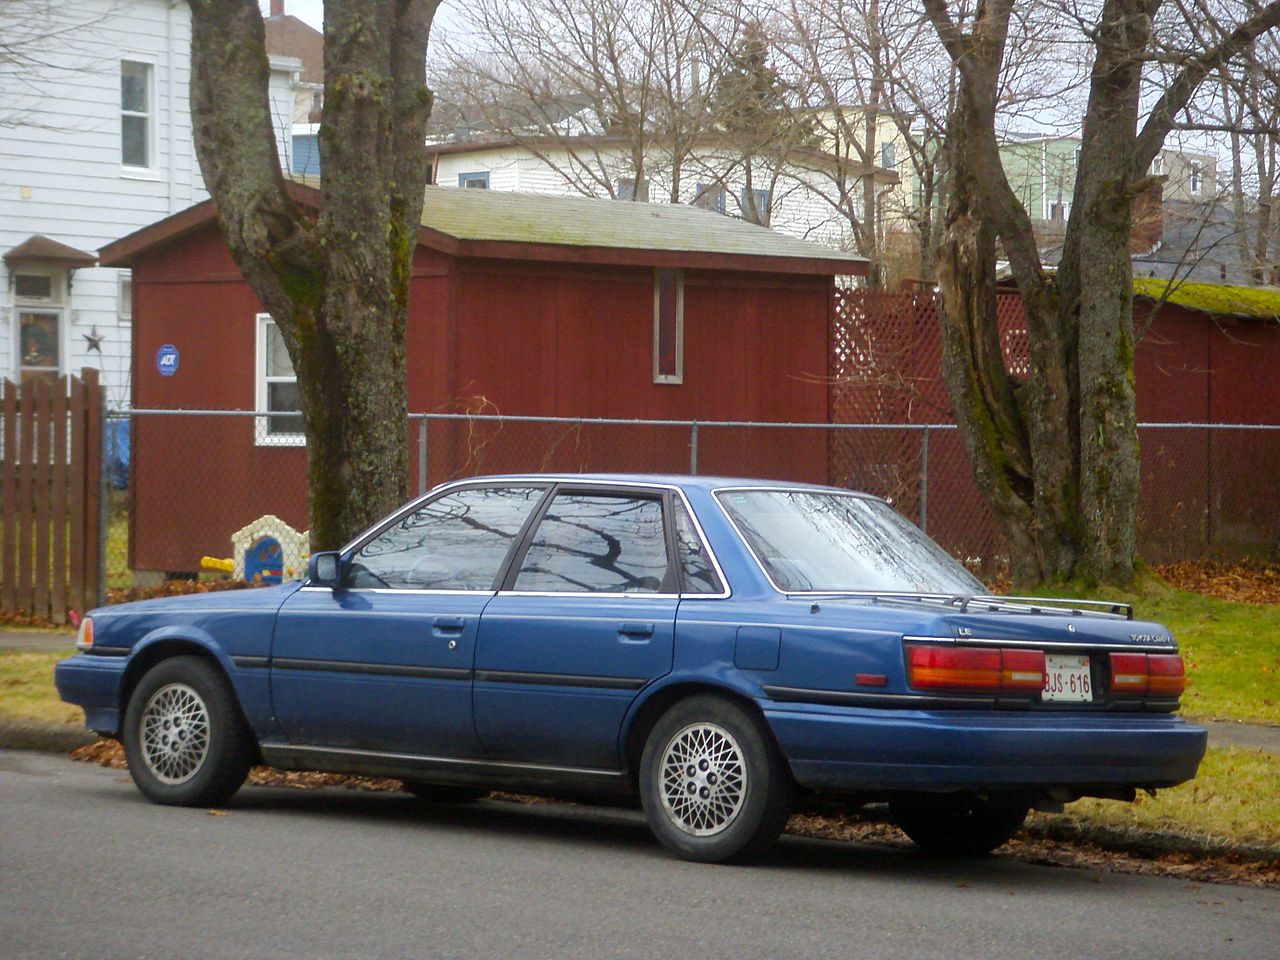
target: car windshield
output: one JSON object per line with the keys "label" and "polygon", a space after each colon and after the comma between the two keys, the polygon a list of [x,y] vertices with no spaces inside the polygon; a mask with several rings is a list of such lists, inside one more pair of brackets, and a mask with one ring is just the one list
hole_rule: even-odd
{"label": "car windshield", "polygon": [[882,501],[854,495],[794,490],[726,490],[717,495],[776,585],[787,592],[853,592],[985,594],[983,585],[931,539]]}

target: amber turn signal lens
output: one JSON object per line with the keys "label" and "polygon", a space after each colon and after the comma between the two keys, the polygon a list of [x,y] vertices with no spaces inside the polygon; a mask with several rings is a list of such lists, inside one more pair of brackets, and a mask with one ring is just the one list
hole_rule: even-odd
{"label": "amber turn signal lens", "polygon": [[75,646],[79,651],[86,651],[92,648],[94,640],[94,634],[92,618],[86,617],[81,620]]}

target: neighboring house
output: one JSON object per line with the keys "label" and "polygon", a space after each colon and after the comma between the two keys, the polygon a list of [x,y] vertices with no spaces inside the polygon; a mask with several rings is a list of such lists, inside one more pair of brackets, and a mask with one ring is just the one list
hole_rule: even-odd
{"label": "neighboring house", "polygon": [[1258,210],[1244,212],[1242,223],[1237,221],[1234,211],[1227,204],[1166,199],[1160,209],[1160,222],[1152,232],[1157,239],[1146,249],[1138,252],[1132,257],[1135,276],[1217,284],[1248,285],[1254,283],[1252,264],[1244,261],[1239,243],[1241,226],[1249,239],[1257,229]]}
{"label": "neighboring house", "polygon": [[271,0],[269,17],[264,18],[266,48],[270,56],[291,58],[300,62],[301,69],[294,86],[294,105],[288,124],[318,124],[322,112],[324,87],[323,34],[298,18],[285,13],[285,0]]}
{"label": "neighboring house", "polygon": [[749,173],[744,157],[720,140],[709,137],[681,158],[678,183],[671,151],[655,140],[644,155],[644,178],[636,184],[632,142],[619,136],[576,137],[452,143],[428,147],[430,162],[429,182],[447,187],[631,200],[637,198],[656,204],[678,202],[767,226],[781,233],[839,249],[852,248],[849,221],[837,205],[842,202],[859,217],[863,205],[861,178],[872,175],[885,188],[897,183],[893,172],[838,158],[814,148],[790,150],[782,160],[764,155],[751,157]]}
{"label": "neighboring house", "polygon": [[285,0],[271,0],[269,16],[264,19],[266,49],[271,56],[293,58],[302,65],[294,85],[294,99],[292,115],[282,121],[290,131],[290,146],[287,170],[299,176],[318,176],[320,172],[318,136],[323,107],[324,79],[324,35],[300,19],[285,12]]}
{"label": "neighboring house", "polygon": [[[1081,137],[1073,135],[1010,132],[1005,135],[1001,148],[1001,159],[1011,186],[1042,238],[1052,237],[1056,231],[1060,236],[1070,215],[1081,148]],[[1163,192],[1165,200],[1208,201],[1217,195],[1217,158],[1210,154],[1191,153],[1168,148],[1161,151],[1152,164],[1151,174],[1165,177]]]}
{"label": "neighboring house", "polygon": [[[551,416],[822,422],[828,418],[828,371],[834,276],[866,274],[866,260],[691,207],[428,187],[413,266],[405,344],[410,411],[477,410]],[[144,408],[280,410],[284,417],[205,418],[193,443],[193,423],[181,417],[135,417],[134,481],[133,569],[194,570],[202,554],[222,556],[232,534],[257,517],[272,513],[300,529],[306,525],[305,451],[297,417],[297,388],[274,323],[240,277],[217,226],[211,203],[201,204],[103,248],[102,262],[135,270],[135,349],[143,356],[171,343],[184,357],[176,375],[165,377],[149,365],[136,373],[134,404]],[[686,431],[612,432],[593,441],[576,431],[567,439],[550,431],[535,445],[471,444],[476,427],[433,425],[427,475],[410,480],[436,482],[459,474],[530,469],[688,470],[690,437]],[[707,445],[699,462],[702,470],[816,480],[827,478],[827,445],[802,430],[758,440],[728,433]],[[318,206],[319,191],[294,184],[293,195],[303,206]],[[189,480],[193,476],[216,476],[218,496]]]}
{"label": "neighboring house", "polygon": [[[186,3],[163,0],[83,0],[74,4],[42,4],[48,23],[47,42],[19,69],[0,73],[0,317],[0,375],[17,380],[74,373],[87,366],[100,369],[111,406],[127,404],[129,396],[132,296],[129,270],[98,267],[95,251],[109,241],[206,198],[194,150],[189,105],[190,11]],[[282,116],[289,116],[296,61],[272,61],[271,98]]]}

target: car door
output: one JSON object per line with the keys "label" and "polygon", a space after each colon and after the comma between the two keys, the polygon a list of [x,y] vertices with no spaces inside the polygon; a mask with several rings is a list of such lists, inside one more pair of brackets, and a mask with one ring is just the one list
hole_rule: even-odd
{"label": "car door", "polygon": [[503,589],[484,608],[476,649],[474,707],[479,736],[491,758],[544,764],[613,769],[620,764],[617,743],[623,717],[641,687],[671,670],[678,595],[670,545],[671,536],[667,494],[654,488],[562,485],[549,497],[507,576]]}
{"label": "car door", "polygon": [[342,588],[303,586],[280,609],[273,645],[271,676],[273,703],[280,726],[293,744],[442,756],[474,757],[483,755],[472,719],[471,690],[473,659],[479,620],[523,528],[547,490],[547,484],[457,486],[402,513],[365,539],[350,554]]}

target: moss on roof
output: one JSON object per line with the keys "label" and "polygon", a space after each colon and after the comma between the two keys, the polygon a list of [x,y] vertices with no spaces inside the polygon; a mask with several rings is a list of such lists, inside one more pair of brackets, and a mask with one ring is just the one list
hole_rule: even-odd
{"label": "moss on roof", "polygon": [[[787,235],[731,217],[687,205],[663,203],[631,203],[585,197],[427,186],[425,190],[422,225],[461,240],[542,244],[634,250],[646,250],[806,259],[841,264],[861,264],[867,261],[855,254]],[[297,176],[294,181],[319,190],[319,177]]]}
{"label": "moss on roof", "polygon": [[1196,282],[1182,282],[1172,284],[1163,278],[1135,277],[1133,281],[1135,295],[1153,299],[1160,299],[1168,288],[1168,303],[1213,314],[1242,316],[1263,319],[1280,319],[1280,287],[1252,287]]}

